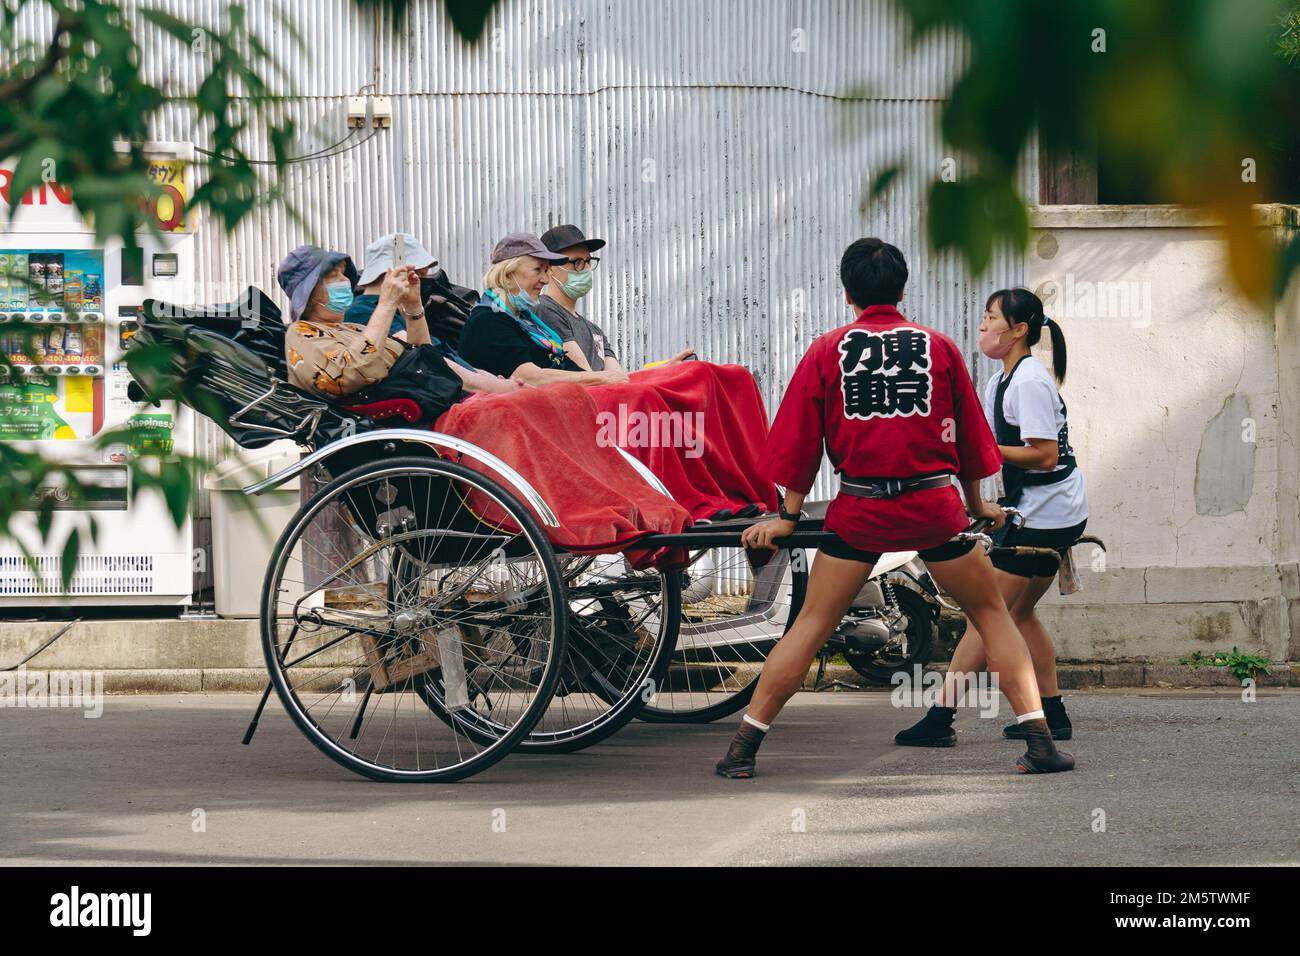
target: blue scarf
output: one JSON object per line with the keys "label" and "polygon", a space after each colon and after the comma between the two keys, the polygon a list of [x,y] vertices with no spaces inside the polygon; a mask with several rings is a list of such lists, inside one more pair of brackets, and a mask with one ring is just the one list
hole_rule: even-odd
{"label": "blue scarf", "polygon": [[550,364],[555,367],[562,367],[565,357],[559,335],[530,310],[524,309],[513,313],[495,292],[490,289],[485,292],[485,297],[490,300],[490,305],[495,311],[502,312],[511,317],[522,330],[527,333],[532,341],[547,351]]}

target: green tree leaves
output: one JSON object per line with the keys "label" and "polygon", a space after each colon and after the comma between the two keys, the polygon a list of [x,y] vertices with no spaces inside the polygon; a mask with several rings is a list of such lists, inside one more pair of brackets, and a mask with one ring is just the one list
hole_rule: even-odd
{"label": "green tree leaves", "polygon": [[[1230,269],[1242,291],[1262,300],[1285,282],[1294,258],[1277,258],[1271,237],[1252,222],[1250,205],[1290,196],[1300,185],[1288,179],[1280,157],[1300,141],[1300,99],[1296,71],[1286,63],[1300,51],[1295,3],[1278,0],[1145,0],[1139,4],[1118,0],[972,0],[899,0],[917,39],[937,30],[956,29],[968,42],[969,56],[942,110],[942,130],[946,143],[969,160],[974,174],[934,184],[927,213],[927,232],[934,247],[957,249],[977,273],[989,262],[991,246],[1004,242],[1022,249],[1027,238],[1022,197],[1017,197],[1015,171],[1036,138],[1048,156],[1103,156],[1112,177],[1134,194],[1158,197],[1147,201],[1210,205],[1228,227]],[[1256,159],[1257,178],[1242,176],[1244,160]]]}
{"label": "green tree leaves", "polygon": [[[11,212],[31,188],[52,180],[70,191],[75,208],[94,226],[99,243],[115,237],[131,248],[140,232],[158,228],[147,208],[161,193],[149,176],[150,159],[143,150],[153,118],[164,108],[189,110],[200,157],[189,171],[192,183],[185,215],[200,209],[229,231],[264,205],[283,201],[282,175],[298,152],[295,126],[282,107],[293,91],[289,78],[251,28],[241,3],[224,4],[220,24],[191,23],[161,8],[117,0],[0,0],[0,160],[15,164],[9,199]],[[0,535],[12,537],[13,522],[22,514],[46,540],[54,527],[55,507],[49,489],[58,488],[74,506],[86,496],[74,470],[0,441]],[[176,523],[184,522],[204,462],[173,455],[127,459],[132,494],[159,493]],[[147,78],[143,49],[198,62],[200,79],[193,89],[175,89]],[[471,40],[480,34],[494,0],[451,0],[445,5],[458,29]],[[87,521],[61,542],[65,589],[86,536],[96,537],[94,521]],[[39,8],[52,13],[53,29],[47,36],[30,37],[18,29]],[[356,0],[362,6],[396,13],[387,21],[394,26],[405,12],[407,0]],[[247,154],[248,142],[269,142],[270,158]],[[127,432],[99,435],[97,446],[128,442]],[[143,369],[164,364],[157,356],[132,355]],[[306,6],[288,3],[280,8],[290,15],[311,14]],[[273,28],[297,38],[291,23],[282,18]],[[30,338],[30,327],[8,330]]]}

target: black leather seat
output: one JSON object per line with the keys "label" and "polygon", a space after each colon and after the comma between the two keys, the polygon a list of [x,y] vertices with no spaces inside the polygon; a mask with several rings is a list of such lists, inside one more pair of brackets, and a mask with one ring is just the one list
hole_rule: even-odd
{"label": "black leather seat", "polygon": [[130,394],[134,401],[178,400],[216,421],[239,446],[253,450],[285,437],[314,448],[374,426],[370,420],[288,383],[284,353],[284,329],[279,308],[261,291],[252,286],[234,303],[180,306],[153,299],[145,300],[138,333],[130,340],[126,363],[134,381]]}

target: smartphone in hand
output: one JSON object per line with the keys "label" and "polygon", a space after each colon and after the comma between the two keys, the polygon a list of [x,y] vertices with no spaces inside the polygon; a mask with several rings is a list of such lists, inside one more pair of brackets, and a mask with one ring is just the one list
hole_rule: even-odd
{"label": "smartphone in hand", "polygon": [[392,256],[393,267],[400,268],[405,268],[407,263],[404,234],[398,233],[393,237]]}

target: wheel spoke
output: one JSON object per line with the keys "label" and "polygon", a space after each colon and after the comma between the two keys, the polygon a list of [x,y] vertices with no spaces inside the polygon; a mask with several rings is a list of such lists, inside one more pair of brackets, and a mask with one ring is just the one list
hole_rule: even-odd
{"label": "wheel spoke", "polygon": [[646,720],[707,721],[736,712],[746,705],[764,661],[795,617],[801,605],[807,577],[803,552],[780,551],[755,574],[742,550],[719,548],[693,553],[683,584],[683,609],[677,649],[664,686],[641,715]]}
{"label": "wheel spoke", "polygon": [[[303,505],[277,549],[263,613],[263,639],[278,694],[296,723],[327,755],[354,770],[382,778],[454,779],[496,762],[540,718],[560,676],[568,604],[554,553],[531,515],[497,484],[462,466],[436,460],[397,459],[356,468],[320,489]],[[488,514],[506,516],[513,529],[484,521]]]}

